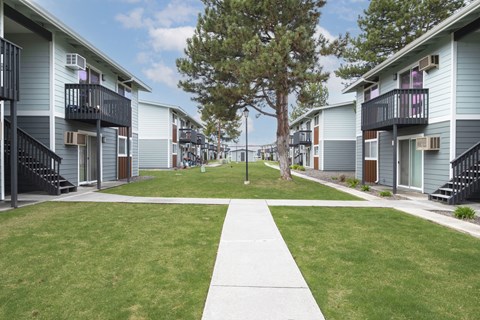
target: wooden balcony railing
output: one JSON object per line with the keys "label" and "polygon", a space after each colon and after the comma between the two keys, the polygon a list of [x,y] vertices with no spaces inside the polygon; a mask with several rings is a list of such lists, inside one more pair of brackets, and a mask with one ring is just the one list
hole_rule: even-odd
{"label": "wooden balcony railing", "polygon": [[198,133],[193,129],[189,128],[183,128],[179,129],[179,143],[182,144],[186,144],[188,143],[193,144],[197,144],[197,137]]}
{"label": "wooden balcony railing", "polygon": [[368,101],[362,104],[361,123],[362,130],[390,130],[394,125],[403,126],[408,126],[428,124],[429,106],[429,98],[428,89],[396,89]]}
{"label": "wooden balcony railing", "polygon": [[65,118],[71,120],[76,120],[90,123],[94,123],[100,119],[102,127],[130,127],[132,117],[131,100],[107,88],[97,84],[65,84]]}
{"label": "wooden balcony railing", "polygon": [[20,65],[20,58],[21,48],[14,44],[0,37],[0,54],[2,59],[0,63],[0,100],[19,101],[19,87]]}

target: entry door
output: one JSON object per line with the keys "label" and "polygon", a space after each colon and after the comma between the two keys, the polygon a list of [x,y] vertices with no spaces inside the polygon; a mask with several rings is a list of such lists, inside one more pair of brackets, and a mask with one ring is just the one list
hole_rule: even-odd
{"label": "entry door", "polygon": [[93,136],[87,136],[86,142],[86,146],[79,146],[79,182],[92,182],[97,180],[97,164],[96,160],[97,156],[97,138]]}
{"label": "entry door", "polygon": [[422,188],[423,167],[422,165],[423,155],[422,151],[416,150],[416,139],[406,139],[399,141],[399,184],[404,187],[420,189]]}
{"label": "entry door", "polygon": [[306,148],[306,159],[305,164],[307,167],[311,167],[311,150],[310,148]]}
{"label": "entry door", "polygon": [[245,160],[245,152],[241,152],[241,162],[244,162]]}

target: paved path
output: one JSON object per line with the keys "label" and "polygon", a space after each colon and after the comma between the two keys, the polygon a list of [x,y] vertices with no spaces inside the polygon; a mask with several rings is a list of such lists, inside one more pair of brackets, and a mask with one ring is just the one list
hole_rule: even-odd
{"label": "paved path", "polygon": [[305,281],[276,226],[265,200],[232,200],[229,206],[223,229],[212,279],[207,298],[202,320],[241,320],[296,319],[315,320],[324,318]]}

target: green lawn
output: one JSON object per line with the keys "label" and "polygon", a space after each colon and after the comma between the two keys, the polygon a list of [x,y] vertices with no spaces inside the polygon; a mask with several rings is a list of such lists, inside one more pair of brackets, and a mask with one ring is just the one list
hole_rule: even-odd
{"label": "green lawn", "polygon": [[244,185],[245,173],[245,164],[231,164],[218,167],[207,168],[205,173],[201,173],[199,168],[192,168],[184,170],[170,171],[142,171],[141,175],[154,176],[154,179],[134,183],[103,191],[109,193],[137,196],[166,197],[220,198],[283,199],[313,199],[336,200],[361,200],[356,197],[336,190],[318,183],[295,177],[293,181],[283,181],[279,179],[279,171],[268,167],[261,162],[249,163],[249,185]]}
{"label": "green lawn", "polygon": [[480,240],[394,210],[377,208],[314,208],[272,207],[271,211],[280,230],[327,320],[383,319],[480,319]]}
{"label": "green lawn", "polygon": [[0,214],[0,319],[200,319],[205,302],[226,210],[224,206],[76,203],[63,203],[55,202],[26,207]]}

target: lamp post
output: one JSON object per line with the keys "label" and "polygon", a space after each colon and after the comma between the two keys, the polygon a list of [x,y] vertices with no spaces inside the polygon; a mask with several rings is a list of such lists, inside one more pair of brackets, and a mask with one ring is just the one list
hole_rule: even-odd
{"label": "lamp post", "polygon": [[248,119],[249,111],[247,107],[245,107],[243,111],[243,114],[245,118],[245,126],[246,130],[245,134],[246,148],[246,179],[244,182],[244,184],[249,184],[248,171]]}

